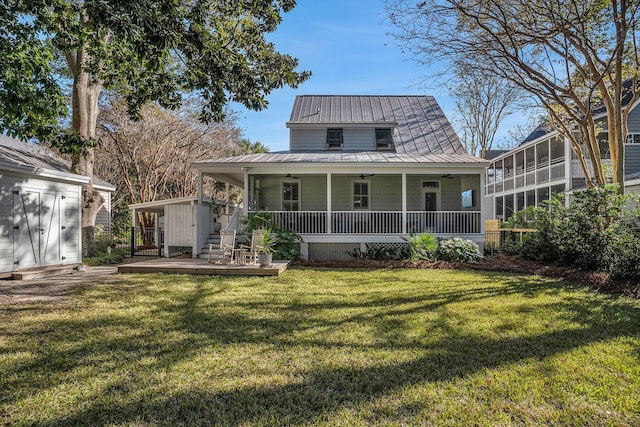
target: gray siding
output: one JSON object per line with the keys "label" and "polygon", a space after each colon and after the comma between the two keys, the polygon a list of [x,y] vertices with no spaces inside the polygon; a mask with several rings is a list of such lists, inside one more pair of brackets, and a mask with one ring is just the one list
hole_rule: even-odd
{"label": "gray siding", "polygon": [[280,177],[273,177],[263,176],[259,177],[260,181],[260,210],[267,210],[278,211],[282,209],[282,183],[285,181],[296,181],[300,182],[300,210],[307,211],[322,211],[326,210],[326,175],[300,175],[298,179],[292,179]]}
{"label": "gray siding", "polygon": [[[402,211],[401,176],[397,175],[377,175],[364,178],[370,182],[370,210],[375,211]],[[353,210],[353,182],[362,180],[358,177],[341,175],[332,175],[332,209],[335,211],[349,211]]]}
{"label": "gray siding", "polygon": [[308,243],[308,259],[315,260],[348,260],[353,258],[344,252],[346,251],[352,251],[353,249],[361,247],[360,243]]}
{"label": "gray siding", "polygon": [[290,150],[295,151],[311,151],[324,150],[326,147],[326,129],[290,129]]}
{"label": "gray siding", "polygon": [[[326,149],[326,138],[327,128],[321,129],[290,129],[290,150],[295,151],[317,151]],[[375,128],[343,128],[343,150],[348,151],[368,151],[375,150]],[[335,128],[341,128],[338,124]]]}
{"label": "gray siding", "polygon": [[640,172],[640,144],[625,144],[625,175],[632,174]]}
{"label": "gray siding", "polygon": [[640,133],[640,108],[636,107],[629,114],[627,122],[628,130],[628,132],[635,133]]}
{"label": "gray siding", "polygon": [[100,191],[100,193],[104,199],[104,203],[103,204],[98,212],[96,219],[96,226],[102,226],[102,229],[106,232],[110,232],[111,220],[111,193],[104,191]]}
{"label": "gray siding", "polygon": [[461,178],[457,177],[445,178],[441,177],[413,175],[407,175],[407,211],[420,211],[424,209],[422,198],[423,197],[422,188],[422,181],[440,181],[440,210],[445,211],[457,211],[461,210]]}
{"label": "gray siding", "polygon": [[360,151],[375,150],[375,129],[370,128],[368,129],[352,129],[348,128],[343,130],[343,136],[344,140],[343,149],[353,151]]}

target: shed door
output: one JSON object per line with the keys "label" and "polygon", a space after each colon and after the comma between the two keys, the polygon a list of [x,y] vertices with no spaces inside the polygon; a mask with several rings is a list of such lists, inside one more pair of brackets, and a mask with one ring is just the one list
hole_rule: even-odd
{"label": "shed door", "polygon": [[60,196],[56,194],[42,191],[25,189],[14,194],[14,215],[15,219],[14,238],[14,260],[17,268],[25,268],[56,264],[61,261],[60,240],[61,235],[60,212]]}

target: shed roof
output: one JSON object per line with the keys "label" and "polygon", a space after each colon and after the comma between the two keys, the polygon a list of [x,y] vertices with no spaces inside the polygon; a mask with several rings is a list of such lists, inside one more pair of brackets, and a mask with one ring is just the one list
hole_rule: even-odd
{"label": "shed roof", "polygon": [[[0,168],[5,167],[32,173],[38,175],[48,171],[56,173],[62,178],[86,180],[86,177],[70,173],[70,163],[59,156],[44,145],[33,143],[20,141],[0,134]],[[109,191],[115,191],[115,187],[107,182],[99,178],[94,176],[93,181],[93,185],[98,189]]]}
{"label": "shed roof", "polygon": [[286,123],[288,127],[320,125],[378,125],[382,127],[395,127],[397,131],[394,135],[394,145],[397,153],[424,155],[429,154],[467,154],[448,120],[434,98],[430,96],[385,95],[302,95],[296,97],[289,122]]}

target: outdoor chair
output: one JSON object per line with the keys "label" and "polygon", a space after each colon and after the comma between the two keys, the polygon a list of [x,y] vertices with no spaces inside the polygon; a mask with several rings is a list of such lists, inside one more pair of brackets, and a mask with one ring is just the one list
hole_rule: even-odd
{"label": "outdoor chair", "polygon": [[250,246],[240,244],[242,245],[238,246],[242,249],[241,254],[241,262],[244,264],[258,264],[258,253],[261,248],[258,243],[263,232],[263,229],[256,229],[252,231],[252,235],[251,239]]}
{"label": "outdoor chair", "polygon": [[215,248],[213,244],[209,244],[209,249],[208,262],[223,264],[229,264],[233,259],[233,252],[235,243],[236,231],[234,230],[225,230],[220,232],[220,244],[218,248]]}

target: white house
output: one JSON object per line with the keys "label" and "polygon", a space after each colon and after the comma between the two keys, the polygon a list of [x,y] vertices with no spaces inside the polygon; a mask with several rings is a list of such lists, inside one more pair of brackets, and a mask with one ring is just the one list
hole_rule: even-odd
{"label": "white house", "polygon": [[[338,259],[346,257],[345,251],[369,244],[398,245],[412,232],[430,232],[442,237],[461,236],[482,244],[484,237],[482,210],[486,161],[467,154],[434,98],[429,96],[297,96],[287,125],[290,131],[289,151],[248,155],[203,161],[194,164],[201,177],[208,176],[243,189],[243,206],[239,214],[244,218],[256,212],[268,212],[273,223],[300,233],[304,240],[302,250],[305,257],[311,259]],[[203,249],[210,233],[207,207],[201,206],[192,225],[198,228],[194,245],[194,255]]]}
{"label": "white house", "polygon": [[[530,206],[537,206],[540,202],[548,199],[553,194],[564,192],[570,193],[586,187],[584,172],[568,140],[549,127],[541,126],[533,132],[517,147],[512,150],[493,152],[487,169],[485,182],[486,214],[489,218],[508,220],[513,213]],[[638,191],[640,174],[640,109],[636,103],[631,108],[628,118],[628,134],[625,146],[625,187],[627,191]],[[611,165],[605,113],[594,113],[594,118],[601,128],[599,135],[601,157],[604,165]]]}
{"label": "white house", "polygon": [[[79,264],[82,259],[81,234],[81,185],[89,181],[87,177],[69,173],[69,164],[41,145],[21,142],[0,134],[0,276],[7,276],[14,270],[55,265]],[[94,186],[105,196],[105,203],[101,209],[102,226],[106,229],[110,228],[110,208],[111,192],[116,190],[112,185],[94,178]]]}

